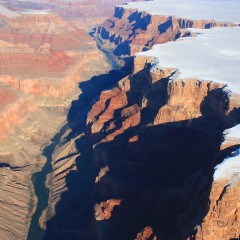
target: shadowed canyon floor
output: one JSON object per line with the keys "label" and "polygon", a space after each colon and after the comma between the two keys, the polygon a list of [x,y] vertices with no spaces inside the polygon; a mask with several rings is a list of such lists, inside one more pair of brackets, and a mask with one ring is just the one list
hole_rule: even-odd
{"label": "shadowed canyon floor", "polygon": [[[45,146],[49,144],[52,138],[67,121],[67,113],[73,99],[76,99],[80,92],[77,84],[91,78],[95,75],[106,73],[112,68],[104,55],[99,51],[96,44],[88,34],[89,23],[82,24],[82,16],[69,20],[60,16],[54,7],[50,8],[45,3],[33,1],[1,1],[0,6],[0,96],[1,116],[0,121],[1,125],[0,136],[0,170],[1,174],[0,203],[0,238],[4,240],[15,239],[27,239],[31,218],[37,206],[37,201],[31,179],[33,173],[41,170],[46,161],[42,153]],[[107,12],[99,12],[97,22],[111,12],[112,8]],[[92,17],[86,13],[84,17],[86,21]],[[96,24],[93,19],[90,24]],[[79,10],[83,3],[79,3]],[[114,5],[110,2],[109,7]]]}
{"label": "shadowed canyon floor", "polygon": [[[238,159],[240,140],[237,133],[232,135],[226,132],[240,125],[240,91],[231,92],[221,79],[202,79],[192,76],[184,79],[179,66],[161,66],[161,51],[154,55],[150,52],[134,55],[139,52],[149,50],[155,45],[170,42],[180,44],[190,38],[198,38],[195,28],[206,29],[218,28],[239,29],[239,23],[230,19],[213,19],[206,13],[202,18],[174,14],[174,7],[163,14],[151,10],[158,1],[141,3],[138,10],[137,3],[116,7],[113,17],[107,18],[113,10],[113,6],[125,1],[54,1],[44,0],[37,2],[28,0],[8,1],[0,1],[0,101],[2,116],[0,120],[2,125],[0,153],[0,235],[1,239],[27,239],[64,240],[134,240],[231,240],[240,238],[239,193],[239,176],[236,170],[222,177],[229,159]],[[68,130],[55,135],[66,122]],[[224,5],[218,4],[215,17]],[[38,203],[31,180],[35,185]],[[44,168],[40,174],[31,174]],[[52,138],[52,144],[45,148]],[[169,4],[177,4],[172,0]]]}

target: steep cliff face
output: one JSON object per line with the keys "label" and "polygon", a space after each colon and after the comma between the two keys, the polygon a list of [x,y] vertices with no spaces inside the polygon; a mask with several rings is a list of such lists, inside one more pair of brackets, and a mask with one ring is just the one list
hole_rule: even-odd
{"label": "steep cliff face", "polygon": [[103,54],[98,50],[96,44],[85,30],[79,30],[68,21],[63,19],[52,11],[25,9],[18,8],[18,12],[11,10],[0,5],[0,99],[1,113],[0,122],[1,126],[0,135],[0,165],[1,179],[0,232],[0,238],[6,240],[27,239],[28,231],[32,215],[36,209],[37,200],[35,195],[31,177],[33,173],[42,169],[46,160],[41,154],[43,149],[66,121],[66,115],[73,99],[77,97],[79,93],[78,84],[82,81],[92,78],[95,74],[99,74],[109,70],[110,66]]}
{"label": "steep cliff face", "polygon": [[[226,153],[220,150],[222,142],[224,129],[239,123],[240,113],[232,114],[232,107],[239,109],[236,99],[240,96],[235,94],[235,101],[230,97],[221,84],[194,79],[182,80],[178,79],[176,69],[170,69],[150,71],[150,66],[146,66],[146,57],[136,57],[134,73],[120,80],[117,86],[109,90],[103,91],[88,113],[86,121],[87,129],[84,133],[62,145],[56,153],[55,170],[51,177],[54,184],[50,189],[52,199],[51,204],[52,212],[55,216],[47,222],[47,237],[64,239],[74,230],[71,236],[75,238],[98,239],[196,239],[211,239],[212,235],[206,235],[205,224],[196,236],[196,227],[201,224],[208,211],[209,197],[219,199],[222,190],[214,191],[216,183],[212,186],[214,167],[217,163],[222,161]],[[238,204],[235,200],[230,207],[237,209]],[[72,222],[81,222],[84,218],[84,223],[73,226]],[[66,183],[64,188],[60,188],[62,180]],[[231,237],[236,235],[236,231],[227,229],[232,232]],[[155,58],[149,58],[148,63],[153,62]],[[87,153],[88,149],[93,148],[92,153]],[[233,193],[235,188],[231,188],[229,194]],[[208,218],[214,224],[212,215]],[[238,220],[231,218],[235,225]],[[70,222],[68,226],[64,225],[66,221]],[[74,205],[74,211],[69,210]],[[95,216],[91,213],[95,209]],[[208,227],[212,225],[205,223]],[[64,220],[59,217],[64,216]],[[66,205],[70,208],[65,209]]]}
{"label": "steep cliff face", "polygon": [[[93,162],[100,167],[108,166],[110,170],[98,185],[100,189],[98,193],[104,198],[116,196],[124,201],[126,196],[119,190],[109,182],[107,178],[117,178],[128,175],[131,180],[137,175],[145,175],[143,182],[148,181],[153,177],[156,185],[156,179],[160,177],[159,187],[169,184],[167,188],[177,188],[180,193],[173,189],[173,196],[165,191],[165,196],[168,200],[165,206],[161,201],[155,203],[154,213],[156,217],[152,224],[159,238],[187,239],[194,236],[194,224],[201,224],[201,219],[207,211],[208,201],[208,192],[211,185],[211,176],[212,168],[216,163],[221,140],[221,130],[229,127],[230,121],[234,126],[236,118],[229,120],[229,115],[226,103],[226,99],[221,85],[208,82],[200,82],[196,80],[185,80],[184,84],[180,79],[167,84],[165,92],[160,80],[157,92],[162,98],[156,99],[153,91],[141,91],[144,95],[144,104],[139,115],[128,110],[134,106],[126,106],[125,101],[121,101],[118,92],[117,97],[109,95],[109,105],[100,116],[96,111],[97,120],[93,120],[92,135],[96,132],[107,132],[102,142],[107,142],[98,145],[95,149],[96,154]],[[211,189],[210,200],[211,204],[208,215],[203,221],[202,231],[197,234],[197,239],[225,239],[238,238],[238,227],[239,220],[237,216],[238,206],[237,186],[232,187],[216,182]],[[153,129],[148,139],[146,134],[140,134],[135,130],[126,131],[141,123],[153,123],[148,129]],[[139,155],[135,152],[128,155],[128,148],[132,145],[141,149]],[[159,168],[157,172],[157,164],[155,159],[152,170],[150,163],[153,159],[156,150]],[[185,154],[186,145],[194,150],[196,155]],[[126,108],[129,117],[121,114],[116,121],[117,111],[123,113]],[[163,148],[168,152],[168,165],[164,160]],[[116,99],[121,104],[111,108],[111,103]],[[120,149],[124,149],[124,153],[115,149],[118,140]],[[157,146],[157,136],[165,139]],[[170,151],[173,153],[172,164],[169,170],[167,166],[171,163]],[[184,222],[185,224],[180,234],[177,229]],[[179,207],[173,211],[175,204],[182,204],[183,209]],[[166,128],[166,134],[162,136],[162,131],[158,132],[161,128]],[[120,147],[124,139],[129,147]],[[201,175],[204,181],[194,185]],[[234,198],[227,210],[227,205],[233,195]],[[142,95],[136,95],[133,99],[141,99]],[[150,115],[154,116],[157,112],[154,122],[152,122]],[[228,189],[224,198],[222,197],[224,189]],[[110,115],[106,115],[112,108],[114,113]],[[146,156],[146,163],[139,161]],[[113,231],[110,238],[117,238]],[[176,140],[178,148],[173,147]],[[178,226],[174,221],[179,218]],[[164,208],[168,208],[168,212],[164,213]],[[199,142],[194,146],[193,140]],[[143,219],[147,222],[145,212]],[[140,83],[146,90],[146,85]],[[207,147],[208,154],[204,156]],[[184,136],[184,140],[177,140]],[[133,86],[134,91],[138,86]],[[129,82],[134,83],[133,78]],[[181,181],[186,182],[182,186]],[[168,233],[166,229],[172,229]],[[197,153],[199,146],[201,150]],[[146,174],[149,170],[150,176]],[[149,138],[154,139],[153,143]],[[101,104],[106,105],[106,101]],[[237,118],[239,122],[239,112]],[[183,136],[180,131],[184,131]],[[201,132],[203,136],[198,136]],[[177,158],[181,162],[176,162]],[[170,201],[174,201],[173,206]],[[176,137],[177,133],[181,136]],[[200,158],[200,152],[203,154]],[[197,129],[195,131],[189,129]],[[204,173],[200,171],[208,171]]]}
{"label": "steep cliff face", "polygon": [[[173,67],[158,67],[158,58],[138,55],[133,62],[132,73],[121,79],[116,85],[101,92],[87,113],[81,114],[75,120],[78,131],[73,128],[73,135],[66,138],[55,152],[53,164],[54,170],[48,180],[50,193],[49,206],[41,220],[46,222],[47,229],[45,238],[65,239],[70,236],[75,239],[100,239],[105,240],[120,239],[172,239],[176,240],[199,239],[238,239],[239,212],[238,184],[231,184],[227,181],[214,179],[215,166],[220,163],[239,147],[239,139],[226,138],[225,130],[240,124],[240,94],[230,92],[225,84],[203,79],[192,78],[182,79],[180,75],[181,70]],[[94,35],[100,46],[114,57],[122,59],[137,52],[147,50],[157,43],[163,43],[187,36],[194,36],[188,28],[208,29],[214,27],[233,27],[239,24],[209,20],[192,20],[185,18],[151,14],[133,9],[117,7],[114,16],[95,29]]]}
{"label": "steep cliff face", "polygon": [[30,9],[34,9],[43,10],[50,9],[61,16],[68,19],[76,26],[82,29],[87,29],[91,30],[93,26],[101,23],[114,13],[114,7],[118,4],[122,4],[127,1],[121,0],[115,0],[111,1],[103,0],[85,0],[79,1],[73,0],[69,1],[61,0],[42,0],[37,2],[32,0],[33,1],[9,0],[4,0],[0,2],[9,8],[14,10],[25,9],[25,8]]}
{"label": "steep cliff face", "polygon": [[[62,136],[62,141],[55,151],[52,161],[53,172],[47,176],[46,184],[49,189],[48,206],[39,220],[40,226],[46,230],[45,239],[91,239],[95,240],[150,239],[188,240],[187,239],[222,240],[239,238],[239,187],[238,176],[234,176],[234,183],[221,179],[214,179],[215,167],[239,148],[239,139],[225,138],[224,131],[240,123],[240,96],[227,90],[225,84],[193,78],[181,79],[179,69],[172,67],[163,68],[157,67],[157,57],[137,56],[134,60],[132,72],[129,76],[124,70],[103,74],[110,67],[92,39],[81,29],[87,22],[86,30],[95,20],[96,10],[102,16],[110,12],[105,7],[122,1],[53,1],[43,0],[44,4],[28,1],[1,1],[13,10],[28,8],[39,9],[15,13],[0,6],[0,51],[1,55],[0,80],[3,85],[3,90],[0,94],[0,103],[3,107],[1,123],[3,127],[2,131],[9,136],[1,140],[0,157],[1,190],[0,233],[1,239],[26,239],[29,223],[36,204],[33,189],[30,184],[32,173],[41,169],[45,161],[41,156],[42,149],[66,119],[65,115],[71,101],[76,95],[76,83],[89,79],[89,81],[80,84],[81,93],[78,100],[73,102],[67,119],[72,131]],[[133,9],[117,7],[114,16],[95,29],[95,38],[104,51],[111,52],[112,56],[121,59],[137,52],[147,50],[157,43],[162,43],[193,35],[187,28],[233,27],[238,25],[232,23],[155,15]],[[50,11],[46,11],[47,6],[67,18],[81,15],[81,20],[74,19],[69,22]]]}
{"label": "steep cliff face", "polygon": [[239,223],[240,219],[239,212],[239,187],[238,183],[230,187],[229,182],[219,181],[218,182],[214,182],[211,190],[210,201],[211,202],[210,206],[209,211],[202,224],[201,227],[197,228],[197,232],[196,239],[239,239],[240,235],[239,230]]}
{"label": "steep cliff face", "polygon": [[114,17],[108,19],[101,25],[96,28],[95,35],[100,45],[104,48],[113,50],[115,56],[131,56],[136,53],[150,49],[153,45],[175,40],[182,37],[191,36],[192,34],[189,30],[189,28],[193,28],[208,29],[214,27],[233,27],[239,25],[236,24],[211,20],[194,20],[172,16],[156,15],[134,9],[121,7],[116,7]]}

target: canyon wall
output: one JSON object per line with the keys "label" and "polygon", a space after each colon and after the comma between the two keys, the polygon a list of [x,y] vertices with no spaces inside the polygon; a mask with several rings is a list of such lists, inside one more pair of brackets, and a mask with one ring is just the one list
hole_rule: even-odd
{"label": "canyon wall", "polygon": [[78,29],[69,22],[60,17],[55,12],[24,9],[18,12],[5,8],[0,4],[0,104],[1,108],[0,153],[1,190],[0,220],[0,238],[4,240],[27,239],[30,222],[38,201],[35,195],[32,180],[32,173],[41,170],[47,160],[41,155],[44,148],[67,120],[67,113],[72,101],[77,98],[80,92],[78,84],[89,79],[98,74],[108,72],[111,68],[105,57],[98,49],[95,43],[85,30]]}
{"label": "canyon wall", "polygon": [[[76,239],[100,239],[104,240],[121,239],[175,239],[207,239],[239,239],[238,227],[239,221],[238,184],[229,185],[228,181],[214,181],[213,177],[216,166],[239,147],[240,139],[231,139],[224,136],[224,131],[240,123],[240,95],[228,91],[225,84],[192,78],[182,80],[179,76],[179,70],[174,68],[157,68],[158,60],[154,57],[138,56],[133,60],[132,73],[124,77],[113,86],[100,93],[87,113],[76,116],[72,134],[62,139],[62,144],[56,149],[53,160],[53,171],[48,178],[48,186],[50,191],[49,206],[42,216],[42,223],[46,228],[45,239],[65,239],[69,237]],[[111,54],[114,59],[120,60],[137,52],[147,50],[157,43],[163,43],[187,36],[195,36],[188,28],[234,27],[238,24],[209,20],[192,20],[183,18],[159,16],[117,6],[114,16],[95,29],[95,38],[100,48]]]}
{"label": "canyon wall", "polygon": [[233,27],[239,25],[228,22],[223,22],[212,20],[194,20],[172,16],[155,15],[143,11],[139,11],[136,9],[126,8],[120,7],[115,7],[115,13],[113,17],[109,18],[102,24],[96,27],[95,32],[96,39],[102,48],[110,49],[113,51],[114,55],[119,57],[133,55],[136,53],[150,49],[154,44],[160,44],[175,40],[179,38],[194,35],[189,29],[192,28],[209,29],[215,27]]}
{"label": "canyon wall", "polygon": [[[7,19],[1,26],[1,41],[0,48],[1,54],[0,59],[1,63],[0,70],[0,82],[10,90],[12,95],[22,93],[22,95],[26,94],[33,97],[36,104],[40,107],[48,105],[54,107],[54,105],[65,108],[70,107],[71,98],[77,96],[76,87],[78,83],[87,79],[101,68],[99,63],[104,57],[98,50],[94,41],[83,30],[79,30],[75,28],[68,22],[62,19],[55,14],[51,13],[44,13],[42,14],[23,12],[21,16],[14,18]],[[3,111],[14,108],[14,104],[6,103],[3,107]],[[20,101],[15,97],[15,105],[20,104]],[[18,115],[16,106],[16,110],[12,114]],[[10,126],[14,128],[14,121]],[[107,62],[104,67],[108,69]],[[4,124],[2,130],[4,131]]]}
{"label": "canyon wall", "polygon": [[123,0],[116,0],[112,1],[102,0],[89,0],[77,1],[73,0],[69,1],[61,0],[42,0],[37,2],[32,0],[31,1],[11,0],[3,0],[2,4],[14,10],[25,9],[25,8],[30,9],[39,9],[37,10],[50,9],[57,13],[64,18],[66,18],[79,28],[91,30],[93,26],[101,23],[114,13],[114,7],[118,4],[123,4],[127,1]]}
{"label": "canyon wall", "polygon": [[[240,96],[236,95],[234,99],[229,95],[222,84],[194,79],[183,80],[176,78],[172,80],[177,74],[176,69],[170,69],[150,71],[150,68],[145,66],[147,57],[135,57],[134,64],[135,68],[134,73],[120,80],[114,88],[102,92],[88,113],[86,120],[86,129],[78,135],[66,141],[56,150],[53,163],[54,171],[49,177],[50,187],[50,197],[48,211],[52,217],[47,222],[46,239],[51,238],[65,239],[68,235],[75,239],[212,239],[214,229],[216,239],[224,239],[227,233],[230,239],[236,237],[236,230],[238,219],[236,213],[238,206],[237,196],[233,197],[237,187],[233,187],[221,198],[222,191],[226,185],[216,182],[212,186],[214,167],[217,163],[222,161],[229,152],[237,148],[239,141],[222,149],[223,133],[224,129],[234,126],[240,122],[239,101]],[[228,210],[222,210],[231,199],[232,216],[228,221],[228,226],[236,226],[235,228],[221,228],[221,224],[215,225],[216,218],[220,222],[227,217]],[[149,58],[147,62],[153,62],[155,58]],[[209,205],[209,197],[213,205]],[[216,200],[219,207],[215,207]]]}
{"label": "canyon wall", "polygon": [[[1,128],[0,167],[1,179],[0,233],[1,239],[26,239],[32,215],[36,208],[37,203],[31,178],[33,173],[41,170],[46,160],[42,155],[42,150],[59,129],[67,121],[70,129],[61,137],[61,142],[54,152],[52,160],[52,173],[48,175],[46,182],[49,192],[48,206],[39,220],[41,228],[46,229],[45,239],[79,239],[108,240],[137,239],[141,240],[154,239],[184,240],[189,239],[214,240],[239,239],[239,194],[238,180],[231,184],[227,181],[214,181],[215,166],[238,150],[240,140],[225,137],[225,130],[233,127],[240,123],[240,94],[229,92],[225,84],[193,78],[183,79],[179,78],[179,68],[157,68],[158,61],[155,57],[141,56],[135,57],[131,66],[127,59],[137,52],[148,50],[155,44],[161,44],[181,38],[195,35],[189,28],[235,27],[239,24],[209,20],[195,20],[170,16],[161,16],[122,7],[116,7],[114,16],[108,19],[91,33],[96,42],[87,33],[92,24],[99,23],[113,10],[112,6],[124,1],[82,1],[74,2],[41,0],[37,3],[29,1],[0,1],[7,9],[0,5],[0,82]],[[97,47],[119,64],[126,63],[126,68],[115,71],[109,71],[111,67],[105,56]],[[130,73],[125,69],[132,69]]]}

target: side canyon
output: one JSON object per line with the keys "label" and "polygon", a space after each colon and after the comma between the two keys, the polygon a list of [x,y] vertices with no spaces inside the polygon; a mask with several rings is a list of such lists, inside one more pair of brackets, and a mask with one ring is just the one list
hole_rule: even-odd
{"label": "side canyon", "polygon": [[149,50],[154,45],[182,39],[186,37],[198,37],[192,29],[231,28],[239,27],[238,23],[213,20],[190,19],[157,15],[126,7],[116,7],[114,16],[95,28],[92,33],[99,47],[121,65],[131,71],[116,84],[102,92],[87,114],[80,115],[72,126],[74,135],[64,140],[56,150],[53,159],[53,173],[49,176],[50,188],[49,206],[46,211],[51,217],[46,221],[47,229],[45,239],[97,239],[101,240],[144,239],[201,239],[214,240],[239,239],[239,185],[236,179],[232,185],[227,179],[214,180],[215,166],[222,163],[227,156],[236,155],[239,149],[240,139],[226,135],[225,130],[237,126],[240,122],[240,94],[229,91],[224,83],[194,78],[181,79],[179,69],[166,67],[162,68],[157,67],[159,60],[155,57],[142,54],[131,59],[136,52]]}
{"label": "side canyon", "polygon": [[[38,222],[45,240],[204,240],[240,240],[240,195],[239,158],[240,138],[238,130],[240,122],[240,89],[232,87],[221,79],[199,78],[194,75],[183,77],[180,66],[164,65],[164,51],[154,55],[155,45],[176,44],[199,38],[208,33],[214,37],[214,29],[240,29],[240,20],[199,17],[193,18],[187,16],[150,11],[150,6],[155,2],[160,5],[163,0],[149,1],[113,7],[126,1],[110,1],[104,0],[64,1],[46,0],[36,1],[4,1],[0,2],[0,103],[1,107],[0,154],[0,238],[4,240],[41,239],[28,231],[41,197],[36,198],[34,173],[44,171],[47,163],[50,168],[44,181],[47,193],[47,206],[39,215]],[[236,160],[232,169],[226,161],[231,158]],[[239,56],[233,49],[229,57]],[[225,71],[232,71],[227,64]],[[201,72],[201,64],[195,68]]]}
{"label": "side canyon", "polygon": [[[76,99],[81,92],[77,84],[86,81],[96,75],[107,73],[112,69],[111,65],[102,52],[97,47],[97,43],[88,35],[88,30],[92,25],[104,20],[108,14],[112,14],[114,5],[123,1],[114,2],[100,1],[99,5],[105,4],[98,16],[92,15],[92,12],[86,13],[83,20],[81,13],[83,7],[92,2],[80,2],[75,8],[77,12],[74,16],[65,16],[62,10],[56,9],[57,3],[42,1],[0,1],[0,98],[1,114],[0,121],[1,125],[0,134],[0,172],[1,176],[0,189],[0,238],[4,240],[15,240],[27,239],[31,219],[38,202],[32,182],[32,173],[40,171],[46,162],[46,158],[42,154],[43,149],[49,144],[54,136],[67,122],[67,114],[73,99]],[[105,84],[99,83],[99,90]],[[103,11],[108,6],[108,11]]]}

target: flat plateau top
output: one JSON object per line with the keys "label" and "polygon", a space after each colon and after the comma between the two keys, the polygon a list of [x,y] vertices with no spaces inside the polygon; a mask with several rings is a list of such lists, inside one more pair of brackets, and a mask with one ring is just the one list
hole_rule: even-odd
{"label": "flat plateau top", "polygon": [[169,42],[165,44],[159,44],[154,46],[153,49],[146,52],[139,53],[139,55],[150,56],[154,56],[158,58],[159,62],[159,67],[171,67],[179,69],[180,74],[179,78],[195,78],[205,80],[211,80],[215,82],[225,83],[232,92],[240,93],[240,43],[239,45],[240,37],[240,27],[236,27],[232,28],[216,28],[208,30],[202,30],[196,29],[190,30],[199,33],[194,37],[183,38],[177,41]]}
{"label": "flat plateau top", "polygon": [[[177,68],[179,72],[178,78],[184,79],[189,78],[194,78],[202,80],[211,80],[215,82],[223,83],[227,84],[227,88],[233,92],[240,94],[240,27],[235,27],[231,28],[215,28],[206,30],[194,29],[189,30],[196,33],[196,37],[189,37],[164,44],[155,45],[152,50],[140,53],[138,55],[157,57],[159,62],[155,67],[166,68]],[[240,0],[167,0],[157,0],[150,2],[130,3],[123,8],[132,8],[147,12],[154,15],[174,16],[182,18],[197,20],[212,20],[236,23],[240,23]],[[231,184],[240,183],[240,148],[233,155],[228,157],[220,164],[216,166],[216,170],[214,174],[214,180],[227,179]],[[240,124],[229,130],[227,136],[231,138],[240,138]]]}
{"label": "flat plateau top", "polygon": [[147,12],[152,14],[181,17],[190,19],[207,20],[214,19],[214,20],[240,23],[240,13],[239,15],[240,7],[240,0],[180,0],[182,1],[176,0],[153,0],[155,1],[139,2],[132,2],[122,7],[129,8],[136,8]]}

